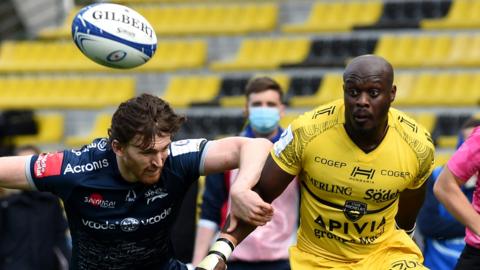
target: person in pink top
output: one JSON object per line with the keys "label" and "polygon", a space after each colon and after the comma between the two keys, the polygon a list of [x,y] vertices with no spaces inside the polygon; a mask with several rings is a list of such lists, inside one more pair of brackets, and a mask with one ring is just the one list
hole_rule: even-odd
{"label": "person in pink top", "polygon": [[[299,195],[298,184],[294,180],[280,197],[272,203],[275,210],[272,220],[264,226],[258,228],[243,241],[230,256],[227,264],[229,270],[290,270],[288,249],[293,244],[297,227],[298,219]],[[255,138],[260,137],[267,138],[273,142],[278,140],[283,131],[279,125],[279,121],[284,112],[283,97],[283,92],[279,84],[270,78],[266,77],[252,79],[247,85],[245,94],[246,100],[245,115],[249,121],[240,136]],[[192,265],[197,265],[206,255],[219,229],[224,226],[229,209],[229,190],[237,171],[233,170],[224,173],[207,176],[201,209],[200,219],[198,224]]]}
{"label": "person in pink top", "polygon": [[480,186],[480,181],[477,181],[472,202],[471,204],[460,188],[463,185],[473,176],[478,174],[480,170],[480,127],[477,127],[463,144],[454,154],[448,162],[447,165],[440,175],[434,186],[434,194],[438,199],[448,210],[454,217],[466,226],[465,246],[455,268],[456,269],[480,269]]}

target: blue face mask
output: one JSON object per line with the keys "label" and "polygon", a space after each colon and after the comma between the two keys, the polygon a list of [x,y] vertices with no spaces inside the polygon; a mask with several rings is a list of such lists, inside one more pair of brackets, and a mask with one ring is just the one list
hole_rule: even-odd
{"label": "blue face mask", "polygon": [[273,132],[278,125],[280,118],[280,113],[278,108],[268,107],[249,107],[249,121],[251,126],[254,131],[263,134],[267,134]]}

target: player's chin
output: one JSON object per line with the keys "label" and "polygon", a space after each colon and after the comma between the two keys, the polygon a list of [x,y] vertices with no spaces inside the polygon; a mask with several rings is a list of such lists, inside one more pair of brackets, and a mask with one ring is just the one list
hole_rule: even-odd
{"label": "player's chin", "polygon": [[147,175],[143,175],[143,176],[140,180],[140,182],[147,185],[151,185],[155,184],[159,181],[160,175],[161,174],[149,174]]}

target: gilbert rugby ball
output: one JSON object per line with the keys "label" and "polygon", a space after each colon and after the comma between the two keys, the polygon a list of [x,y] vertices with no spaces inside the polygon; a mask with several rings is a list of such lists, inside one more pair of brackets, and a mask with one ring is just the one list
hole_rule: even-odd
{"label": "gilbert rugby ball", "polygon": [[74,18],[72,22],[72,38],[79,49],[90,59],[102,65],[114,68],[126,69],[139,66],[150,60],[154,55],[157,45],[157,39],[154,29],[144,17],[132,9],[123,5],[108,3],[99,3],[90,5],[82,8]]}

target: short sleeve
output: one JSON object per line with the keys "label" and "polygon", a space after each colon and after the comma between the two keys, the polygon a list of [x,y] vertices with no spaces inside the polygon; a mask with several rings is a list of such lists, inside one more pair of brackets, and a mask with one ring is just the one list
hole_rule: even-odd
{"label": "short sleeve", "polygon": [[299,136],[296,135],[294,131],[294,122],[284,130],[284,131],[279,139],[274,145],[271,154],[272,157],[279,167],[289,174],[293,175],[297,175],[301,168],[301,163],[302,149],[300,140]]}
{"label": "short sleeve", "polygon": [[30,160],[27,160],[26,168],[27,179],[34,188],[40,191],[47,191],[64,198],[69,191],[67,191],[68,187],[66,182],[68,177],[63,174],[64,169],[64,165],[69,163],[69,156],[66,150],[61,152],[44,153],[32,156]]}
{"label": "short sleeve", "polygon": [[460,147],[454,154],[448,162],[447,165],[451,172],[458,178],[464,181],[466,181],[472,177],[473,175],[477,174],[480,168],[480,128],[476,128],[473,133]]}

